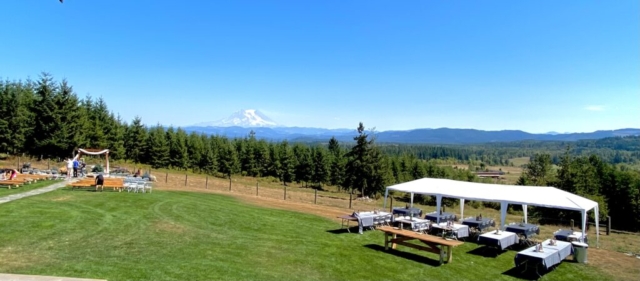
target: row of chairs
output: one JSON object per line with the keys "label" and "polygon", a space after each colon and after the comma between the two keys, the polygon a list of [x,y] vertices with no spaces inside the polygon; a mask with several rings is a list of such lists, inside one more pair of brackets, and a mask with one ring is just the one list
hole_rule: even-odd
{"label": "row of chairs", "polygon": [[146,193],[147,189],[151,194],[152,190],[152,186],[151,182],[145,179],[134,177],[128,177],[124,179],[124,188],[129,192],[139,193],[138,192]]}

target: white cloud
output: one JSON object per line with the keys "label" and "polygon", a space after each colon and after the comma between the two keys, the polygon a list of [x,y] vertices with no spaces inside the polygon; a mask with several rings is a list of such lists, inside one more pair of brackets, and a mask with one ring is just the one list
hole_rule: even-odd
{"label": "white cloud", "polygon": [[604,106],[600,105],[592,105],[585,107],[586,110],[593,111],[602,111],[604,110]]}

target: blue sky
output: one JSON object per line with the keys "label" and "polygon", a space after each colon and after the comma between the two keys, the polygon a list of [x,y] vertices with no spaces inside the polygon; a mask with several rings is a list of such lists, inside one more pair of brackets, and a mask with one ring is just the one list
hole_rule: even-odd
{"label": "blue sky", "polygon": [[531,132],[582,132],[640,126],[640,2],[633,0],[605,1],[329,1],[251,1],[67,0],[62,5],[56,0],[15,0],[1,2],[0,77],[13,80],[38,77],[40,72],[47,71],[57,79],[67,78],[79,96],[103,97],[113,111],[129,121],[138,114],[145,123],[183,126],[223,118],[243,108],[256,108],[282,125],[333,128],[355,128],[360,121],[379,130],[450,127],[492,130],[519,129]]}

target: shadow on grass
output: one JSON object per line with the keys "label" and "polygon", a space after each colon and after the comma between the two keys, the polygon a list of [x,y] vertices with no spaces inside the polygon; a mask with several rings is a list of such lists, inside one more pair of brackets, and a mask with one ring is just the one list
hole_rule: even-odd
{"label": "shadow on grass", "polygon": [[[408,252],[398,250],[388,249],[390,250],[385,250],[384,246],[375,244],[368,244],[363,246],[373,250],[374,250],[397,256],[403,258],[418,262],[419,263],[426,264],[430,266],[436,267],[440,266],[439,260],[432,259],[428,257],[423,256]],[[434,254],[436,258],[438,256]]]}
{"label": "shadow on grass", "polygon": [[482,246],[477,248],[476,248],[467,252],[469,254],[470,254],[483,257],[491,258],[495,258],[500,255],[503,251],[492,247]]}
{"label": "shadow on grass", "polygon": [[331,230],[327,230],[326,232],[334,234],[359,234],[358,232],[358,228],[357,226],[355,227],[350,227],[349,229],[345,228]]}
{"label": "shadow on grass", "polygon": [[[514,267],[502,273],[504,275],[523,280],[537,280],[541,278],[541,277],[536,274],[535,270],[529,269],[523,273],[523,269],[519,267]],[[543,277],[546,272],[541,272],[541,273]]]}

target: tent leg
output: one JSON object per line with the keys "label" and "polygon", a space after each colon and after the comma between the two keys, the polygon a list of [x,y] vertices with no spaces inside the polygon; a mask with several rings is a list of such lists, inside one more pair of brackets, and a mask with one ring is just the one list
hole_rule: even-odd
{"label": "tent leg", "polygon": [[523,208],[524,216],[523,220],[524,218],[524,223],[527,223],[528,217],[528,213],[527,215],[528,210],[528,206],[525,204],[523,204],[522,206]]}
{"label": "tent leg", "polygon": [[596,248],[599,248],[599,208],[597,205],[594,209],[595,213],[595,217],[596,231]]}
{"label": "tent leg", "polygon": [[465,199],[460,199],[460,220],[461,222],[464,218],[464,209]]}

